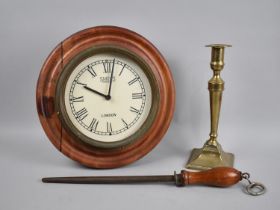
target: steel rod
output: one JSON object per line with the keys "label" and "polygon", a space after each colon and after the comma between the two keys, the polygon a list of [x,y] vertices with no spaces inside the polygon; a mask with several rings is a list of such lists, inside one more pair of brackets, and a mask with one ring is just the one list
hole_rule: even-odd
{"label": "steel rod", "polygon": [[44,178],[41,180],[45,183],[63,183],[82,184],[115,184],[136,183],[145,183],[166,182],[174,182],[175,180],[174,175],[156,175],[152,176],[96,176],[76,177],[52,177]]}

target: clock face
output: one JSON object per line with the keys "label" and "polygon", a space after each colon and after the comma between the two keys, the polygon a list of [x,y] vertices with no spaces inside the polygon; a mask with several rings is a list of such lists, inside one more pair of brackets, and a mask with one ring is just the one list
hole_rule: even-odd
{"label": "clock face", "polygon": [[131,136],[137,132],[145,122],[149,115],[152,103],[152,94],[150,82],[142,67],[136,62],[128,56],[116,53],[99,53],[87,58],[77,65],[70,74],[66,82],[64,93],[64,103],[67,116],[75,128],[86,137],[88,143],[93,143],[97,141],[107,143],[121,141]]}

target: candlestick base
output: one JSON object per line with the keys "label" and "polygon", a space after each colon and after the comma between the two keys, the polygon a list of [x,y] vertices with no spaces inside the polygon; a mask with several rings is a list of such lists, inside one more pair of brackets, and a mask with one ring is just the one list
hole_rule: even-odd
{"label": "candlestick base", "polygon": [[220,144],[216,142],[216,145],[209,145],[207,141],[203,147],[203,148],[198,149],[198,148],[193,149],[190,157],[186,165],[186,168],[190,169],[201,170],[205,170],[217,167],[222,167],[224,166],[229,167],[233,167],[234,159],[234,155],[231,153],[227,153],[223,151],[221,146]]}

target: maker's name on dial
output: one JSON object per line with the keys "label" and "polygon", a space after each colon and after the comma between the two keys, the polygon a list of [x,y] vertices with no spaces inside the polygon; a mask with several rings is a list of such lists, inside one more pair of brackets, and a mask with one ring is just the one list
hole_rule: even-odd
{"label": "maker's name on dial", "polygon": [[[111,76],[110,78],[110,76],[105,76],[107,77],[100,77],[100,82],[105,83],[109,83],[110,81]],[[115,76],[112,77],[112,78],[112,82],[115,82]]]}
{"label": "maker's name on dial", "polygon": [[108,117],[115,117],[118,115],[115,113],[103,113],[105,114],[101,114],[102,119],[103,118]]}

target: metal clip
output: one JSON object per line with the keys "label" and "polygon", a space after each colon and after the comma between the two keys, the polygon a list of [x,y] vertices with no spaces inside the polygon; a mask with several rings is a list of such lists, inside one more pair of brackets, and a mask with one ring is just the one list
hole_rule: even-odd
{"label": "metal clip", "polygon": [[243,179],[247,180],[249,184],[245,187],[244,191],[248,194],[254,196],[256,196],[264,194],[266,192],[266,188],[263,184],[256,182],[251,182],[250,179],[250,174],[246,172],[244,173],[241,174],[241,175]]}

